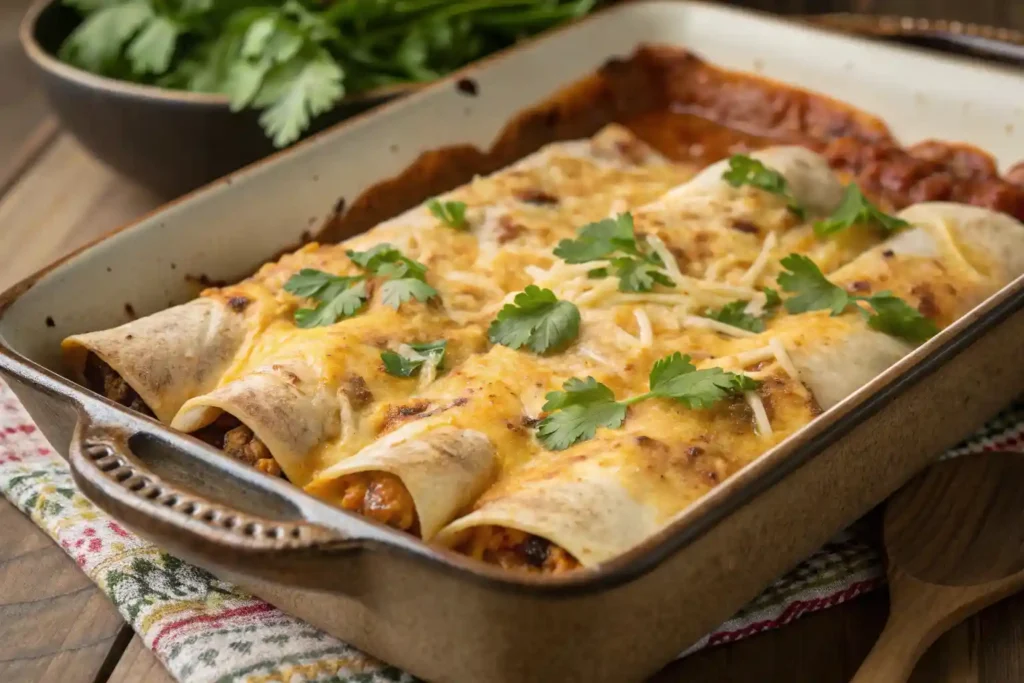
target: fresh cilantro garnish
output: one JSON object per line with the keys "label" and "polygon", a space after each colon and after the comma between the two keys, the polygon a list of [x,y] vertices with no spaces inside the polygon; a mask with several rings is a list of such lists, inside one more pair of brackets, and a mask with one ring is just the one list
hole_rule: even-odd
{"label": "fresh cilantro garnish", "polygon": [[381,302],[398,310],[402,303],[414,298],[421,301],[425,301],[437,295],[437,291],[425,282],[426,266],[404,256],[394,246],[384,243],[362,252],[350,250],[346,253],[353,262],[367,271],[368,275],[350,276],[338,276],[314,269],[303,269],[291,277],[283,286],[286,291],[300,297],[313,299],[318,305],[314,308],[300,308],[295,311],[295,323],[302,328],[330,325],[356,314],[369,299],[364,280],[370,275],[387,279],[381,287]]}
{"label": "fresh cilantro garnish", "polygon": [[302,269],[285,283],[284,289],[295,296],[312,299],[318,303],[314,308],[300,308],[295,311],[294,317],[297,327],[308,328],[333,324],[339,320],[353,316],[362,308],[368,298],[362,276],[352,277],[337,276],[314,269]]}
{"label": "fresh cilantro garnish", "polygon": [[731,326],[757,333],[764,332],[766,321],[774,315],[776,310],[781,304],[781,299],[777,291],[768,287],[761,287],[766,299],[760,317],[745,312],[750,302],[743,300],[733,301],[717,310],[711,309],[706,309],[703,316]]}
{"label": "fresh cilantro garnish", "polygon": [[[625,292],[649,292],[656,283],[670,288],[676,285],[664,272],[661,257],[638,242],[635,235],[632,215],[627,212],[611,218],[589,224],[579,229],[576,239],[562,239],[554,250],[555,255],[572,264],[609,259],[615,274],[619,279],[619,290]],[[602,278],[609,274],[609,268],[596,268],[588,272],[590,278]]]}
{"label": "fresh cilantro garnish", "polygon": [[[853,295],[829,281],[811,259],[797,254],[791,254],[780,261],[786,271],[778,275],[778,283],[784,291],[797,294],[783,302],[790,314],[816,310],[830,310],[833,316],[840,315],[852,305],[864,316],[871,327],[884,333],[916,343],[922,342],[939,332],[936,324],[904,301],[887,291],[865,297]],[[859,305],[859,302],[867,303],[871,310]]]}
{"label": "fresh cilantro garnish", "polygon": [[723,173],[722,178],[732,186],[737,187],[749,185],[779,196],[787,201],[787,207],[793,214],[802,219],[805,215],[805,211],[790,191],[786,178],[780,173],[764,165],[761,161],[745,155],[734,155],[728,159],[729,169]]}
{"label": "fresh cilantro garnish", "polygon": [[443,202],[436,199],[431,199],[426,204],[431,214],[443,223],[457,230],[467,230],[469,226],[465,217],[466,209],[466,204],[458,201],[447,201]]}
{"label": "fresh cilantro garnish", "polygon": [[649,392],[617,402],[611,389],[589,376],[584,381],[574,377],[563,384],[563,391],[549,392],[543,410],[549,414],[538,425],[537,436],[548,449],[562,450],[578,442],[593,438],[598,427],[618,428],[624,420],[628,406],[653,398],[664,398],[677,401],[692,409],[707,408],[732,395],[757,388],[758,383],[749,377],[715,368],[697,370],[688,357],[677,352],[656,362],[652,368],[649,379]]}
{"label": "fresh cilantro garnish", "polygon": [[579,333],[580,315],[578,308],[571,302],[559,300],[551,290],[539,288],[535,285],[529,285],[513,299],[514,303],[505,305],[498,313],[488,330],[489,340],[516,350],[525,345],[536,353],[541,354],[559,350],[575,340]]}
{"label": "fresh cilantro garnish", "polygon": [[350,249],[347,253],[352,261],[370,273],[388,279],[381,287],[381,302],[396,309],[403,303],[412,299],[425,301],[438,295],[437,291],[425,282],[426,266],[419,262],[404,256],[398,249],[387,243],[382,243],[366,251],[358,252]]}
{"label": "fresh cilantro garnish", "polygon": [[405,353],[390,351],[385,351],[379,354],[387,373],[398,377],[410,377],[418,373],[421,367],[429,361],[438,368],[443,363],[447,341],[441,340],[433,342],[408,345],[413,353]]}
{"label": "fresh cilantro garnish", "polygon": [[897,217],[884,213],[866,198],[856,184],[851,184],[846,187],[842,201],[832,215],[826,219],[815,223],[814,230],[819,237],[829,236],[855,224],[870,224],[878,226],[886,233],[891,233],[903,227],[908,227],[909,223]]}
{"label": "fresh cilantro garnish", "polygon": [[745,311],[750,302],[742,300],[738,300],[729,303],[717,310],[711,309],[704,310],[703,316],[730,326],[757,333],[763,332],[765,328],[765,321],[763,317],[751,315]]}
{"label": "fresh cilantro garnish", "polygon": [[333,108],[344,96],[400,83],[430,80],[555,25],[590,12],[595,0],[521,0],[506,2],[384,1],[230,0],[62,0],[79,14],[82,20],[59,48],[60,59],[89,71],[114,78],[175,89],[228,95],[233,109],[253,108],[263,110],[259,122],[278,147],[291,143],[310,127],[313,118]]}
{"label": "fresh cilantro garnish", "polygon": [[613,392],[605,385],[597,382],[592,376],[585,379],[571,378],[563,384],[563,391],[550,392],[542,409],[550,414],[538,424],[537,431],[538,437],[545,446],[552,450],[564,450],[575,443],[593,438],[598,427],[618,428],[626,416],[626,405],[615,401]]}

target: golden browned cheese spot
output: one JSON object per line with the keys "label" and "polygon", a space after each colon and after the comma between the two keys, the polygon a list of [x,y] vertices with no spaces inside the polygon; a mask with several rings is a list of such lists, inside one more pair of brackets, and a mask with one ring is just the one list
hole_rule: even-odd
{"label": "golden browned cheese spot", "polygon": [[373,401],[374,397],[365,380],[362,376],[354,373],[347,373],[343,380],[343,391],[354,409],[360,409],[365,407]]}
{"label": "golden browned cheese spot", "polygon": [[455,546],[457,551],[488,563],[509,570],[549,574],[559,574],[577,569],[582,566],[569,552],[557,545],[543,538],[520,530],[494,526],[481,526],[468,529],[461,534]]}
{"label": "golden browned cheese spot", "polygon": [[407,489],[398,478],[391,474],[383,472],[365,472],[352,474],[342,478],[338,484],[342,491],[340,498],[342,508],[369,517],[390,527],[419,535],[418,520],[414,503]]}

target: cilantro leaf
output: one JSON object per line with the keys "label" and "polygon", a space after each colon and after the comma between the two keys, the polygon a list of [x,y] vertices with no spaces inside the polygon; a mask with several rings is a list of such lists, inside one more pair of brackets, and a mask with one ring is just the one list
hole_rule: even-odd
{"label": "cilantro leaf", "polygon": [[398,249],[388,243],[381,243],[366,251],[360,252],[350,250],[346,252],[350,259],[359,266],[376,275],[387,277],[409,277],[424,280],[427,269],[424,264],[404,256]]}
{"label": "cilantro leaf", "polygon": [[728,372],[716,367],[697,370],[690,361],[690,357],[677,352],[656,362],[650,374],[650,393],[627,400],[627,404],[651,397],[669,398],[680,402],[690,408],[707,408],[730,395],[755,389],[759,383],[744,375]]}
{"label": "cilantro leaf", "polygon": [[611,218],[588,224],[579,229],[577,239],[562,239],[554,250],[554,254],[568,263],[575,264],[602,259],[617,251],[635,255],[639,254],[635,238],[633,216],[627,212]]}
{"label": "cilantro leaf", "polygon": [[445,356],[447,340],[438,340],[438,341],[418,344],[409,344],[412,354],[390,351],[383,351],[380,356],[386,371],[393,376],[404,377],[410,377],[418,373],[423,365],[429,361],[439,368]]}
{"label": "cilantro leaf", "polygon": [[619,290],[625,292],[645,292],[650,291],[655,283],[668,287],[674,287],[675,283],[657,266],[645,260],[627,257],[619,257],[611,260],[619,280]]}
{"label": "cilantro leaf", "polygon": [[709,318],[731,326],[757,333],[763,332],[765,328],[765,322],[764,318],[748,314],[745,310],[748,305],[748,301],[738,300],[729,303],[716,311],[712,309],[705,310],[703,317]]}
{"label": "cilantro leaf", "polygon": [[872,224],[881,228],[887,234],[909,225],[906,221],[883,212],[867,199],[856,184],[851,184],[846,187],[841,203],[829,218],[815,223],[814,230],[819,237],[825,237],[836,233],[855,224]]}
{"label": "cilantro leaf", "polygon": [[343,289],[336,284],[327,285],[316,297],[319,301],[318,305],[314,308],[301,308],[296,310],[294,316],[297,327],[306,328],[330,325],[356,314],[363,306],[368,298],[364,282],[359,281]]}
{"label": "cilantro leaf", "polygon": [[92,72],[105,73],[114,68],[125,46],[154,15],[153,7],[145,0],[127,0],[125,1],[100,7],[86,17],[84,21],[72,32],[60,48],[60,56],[63,60]]}
{"label": "cilantro leaf", "polygon": [[438,291],[422,280],[415,278],[406,277],[398,279],[390,279],[381,286],[381,302],[397,310],[401,304],[413,299],[420,301],[426,301],[438,295]]}
{"label": "cilantro leaf", "polygon": [[[817,310],[830,310],[833,316],[841,314],[852,304],[866,319],[869,325],[878,331],[919,344],[938,333],[938,327],[933,321],[887,290],[867,297],[852,295],[829,281],[809,258],[792,253],[780,262],[788,270],[778,275],[778,282],[784,291],[798,293],[796,297],[787,299],[784,305],[789,312],[794,313]],[[871,311],[860,306],[858,302],[867,303]]]}
{"label": "cilantro leaf", "polygon": [[466,230],[470,227],[465,217],[466,209],[466,204],[458,201],[448,201],[442,202],[436,199],[431,199],[426,204],[431,214],[443,223],[448,226],[458,230]]}
{"label": "cilantro leaf", "polygon": [[810,258],[797,254],[791,254],[780,261],[786,271],[778,275],[777,281],[783,291],[798,294],[784,302],[786,310],[791,313],[798,313],[816,310],[830,310],[833,317],[843,313],[853,300],[846,291],[830,282]]}
{"label": "cilantro leaf", "polygon": [[755,389],[758,383],[751,378],[716,368],[697,370],[688,357],[677,352],[656,362],[650,372],[650,392],[621,401],[616,401],[612,390],[592,377],[584,379],[573,378],[563,383],[563,390],[547,393],[543,410],[549,414],[538,424],[537,433],[539,440],[550,450],[562,450],[576,443],[593,438],[598,427],[617,428],[622,425],[630,405],[653,398],[668,398],[695,409],[706,408],[731,395]]}
{"label": "cilantro leaf", "polygon": [[777,290],[769,287],[762,287],[761,290],[766,296],[765,309],[774,309],[781,305],[781,298]]}
{"label": "cilantro leaf", "polygon": [[498,313],[488,330],[490,342],[518,349],[525,345],[538,354],[560,350],[577,338],[579,333],[580,315],[578,308],[571,302],[559,300],[551,290],[539,288],[535,285],[529,285],[513,299],[514,303],[505,305]]}
{"label": "cilantro leaf", "polygon": [[284,285],[284,289],[290,293],[300,297],[313,298],[332,298],[328,296],[321,296],[328,288],[335,288],[339,291],[349,287],[352,283],[362,279],[361,277],[336,276],[316,269],[305,268],[290,277]]}
{"label": "cilantro leaf", "polygon": [[[664,266],[659,255],[642,248],[635,238],[633,216],[629,212],[584,226],[578,232],[577,239],[562,239],[554,250],[554,254],[569,263],[581,263],[610,258],[615,274],[619,279],[619,290],[625,292],[649,292],[656,283],[668,287],[674,287],[676,283],[662,270]],[[596,268],[588,272],[589,278],[602,278],[609,274],[609,268]]]}
{"label": "cilantro leaf", "polygon": [[893,336],[902,338],[914,343],[921,343],[938,333],[938,329],[934,321],[922,315],[919,311],[888,291],[884,291],[866,298],[875,313],[868,318],[868,324],[874,329]]}
{"label": "cilantro leaf", "polygon": [[598,427],[618,428],[625,419],[627,406],[615,401],[613,392],[605,385],[598,382],[591,376],[585,379],[571,378],[563,384],[563,391],[548,392],[543,410],[551,413],[538,424],[537,433],[539,440],[550,450],[563,450],[578,442],[593,438]]}
{"label": "cilantro leaf", "polygon": [[275,66],[267,72],[259,92],[253,99],[253,106],[265,109],[258,120],[276,146],[283,147],[297,140],[310,123],[312,118],[330,110],[340,101],[345,93],[342,83],[344,74],[339,64],[324,51],[316,50],[312,56],[301,58],[294,58],[283,64]]}
{"label": "cilantro leaf", "polygon": [[760,161],[749,156],[743,155],[734,155],[728,159],[729,169],[723,173],[722,178],[732,186],[737,187],[749,185],[779,196],[786,200],[788,209],[801,219],[805,216],[805,212],[791,192],[786,179],[781,173],[769,168]]}
{"label": "cilantro leaf", "polygon": [[182,28],[169,17],[157,16],[152,18],[133,40],[127,50],[127,56],[132,65],[132,69],[138,74],[161,74],[166,72],[170,64]]}
{"label": "cilantro leaf", "polygon": [[348,250],[346,253],[353,262],[374,275],[388,279],[381,287],[381,302],[396,309],[411,299],[426,301],[438,295],[438,291],[424,281],[427,269],[424,264],[404,256],[397,248],[387,243],[381,243],[365,251]]}

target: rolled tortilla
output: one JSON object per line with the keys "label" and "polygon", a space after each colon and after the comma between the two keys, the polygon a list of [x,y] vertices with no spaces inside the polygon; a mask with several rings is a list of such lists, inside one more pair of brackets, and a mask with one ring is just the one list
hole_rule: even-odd
{"label": "rolled tortilla", "polygon": [[171,422],[171,427],[186,432],[194,432],[213,423],[222,412],[229,413],[250,429],[267,448],[290,481],[302,487],[315,475],[316,464],[307,455],[322,442],[339,435],[341,414],[337,384],[323,381],[317,369],[308,363],[293,360],[274,363],[254,369],[238,379],[187,401]]}
{"label": "rolled tortilla", "polygon": [[[780,146],[753,152],[748,156],[760,161],[769,168],[778,172],[786,179],[788,188],[799,204],[815,214],[830,214],[842,200],[844,190],[843,186],[833,172],[825,158],[809,149],[797,146]],[[729,168],[729,159],[724,159],[707,167],[687,183],[668,193],[664,199],[670,201],[706,193],[727,184],[722,177]]]}
{"label": "rolled tortilla", "polygon": [[247,338],[246,313],[237,311],[219,298],[203,297],[192,301],[125,324],[112,329],[70,336],[62,342],[62,349],[70,372],[77,381],[86,385],[85,370],[88,353],[94,354],[111,368],[137,393],[158,419],[168,423],[189,398],[213,389]]}
{"label": "rolled tortilla", "polygon": [[[736,400],[708,411],[686,411],[667,401],[637,403],[621,429],[599,429],[596,437],[564,451],[544,454],[485,494],[470,513],[453,521],[438,534],[438,542],[469,552],[467,533],[509,528],[534,535],[571,553],[584,567],[596,566],[628,551],[665,526],[719,482],[753,460],[788,433],[757,445],[753,430],[737,435],[734,422],[722,416],[740,406]],[[858,292],[877,292],[888,289],[912,293],[943,286],[949,295],[930,301],[941,319],[953,320],[1024,272],[1024,225],[1008,217],[983,209],[944,204],[924,204],[907,209],[901,216],[915,225],[861,256],[835,274],[833,281],[846,284]],[[757,392],[780,392],[790,400],[773,405],[777,415],[783,405],[796,428],[809,423],[820,410],[836,405],[912,350],[914,346],[870,328],[861,316],[852,312],[835,318],[821,311],[782,318],[767,334],[784,341],[801,383],[780,374],[763,383]],[[802,385],[812,400],[802,409],[797,398]]]}

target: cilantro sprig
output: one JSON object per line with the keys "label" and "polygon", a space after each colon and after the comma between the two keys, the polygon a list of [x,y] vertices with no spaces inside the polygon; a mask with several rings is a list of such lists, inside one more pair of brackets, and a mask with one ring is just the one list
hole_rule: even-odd
{"label": "cilantro sprig", "polygon": [[329,325],[354,315],[362,308],[368,298],[362,276],[349,277],[337,276],[314,269],[302,269],[288,280],[284,286],[285,290],[299,297],[308,298],[316,302],[316,306],[312,308],[300,308],[295,311],[294,318],[297,327],[308,328]]}
{"label": "cilantro sprig", "polygon": [[[812,260],[805,256],[792,254],[780,260],[785,272],[779,274],[777,281],[783,291],[797,295],[785,300],[784,305],[788,312],[795,313],[818,310],[829,310],[833,316],[841,315],[852,306],[864,316],[871,327],[889,335],[902,338],[914,343],[920,343],[937,334],[938,330],[936,323],[887,290],[867,297],[853,295],[828,280]],[[860,303],[867,304],[866,308]]]}
{"label": "cilantro sprig", "polygon": [[780,173],[766,166],[763,162],[746,155],[734,155],[728,159],[728,168],[721,177],[732,186],[737,187],[748,185],[776,195],[786,200],[788,209],[796,216],[802,220],[805,216],[805,211],[791,191],[785,177]]}
{"label": "cilantro sprig", "polygon": [[285,291],[302,298],[312,299],[317,305],[312,308],[300,308],[295,311],[294,319],[297,326],[306,328],[330,325],[357,314],[369,299],[366,283],[367,276],[375,276],[387,279],[381,287],[381,301],[397,310],[402,303],[414,298],[423,302],[437,295],[437,291],[425,282],[426,266],[405,256],[390,244],[384,243],[362,252],[350,250],[346,253],[352,261],[367,272],[361,276],[338,276],[318,270],[306,268],[291,276],[284,286]]}
{"label": "cilantro sprig", "polygon": [[776,310],[781,303],[781,298],[776,290],[768,287],[763,287],[761,291],[765,294],[766,300],[762,314],[758,316],[747,313],[748,301],[744,300],[733,301],[716,310],[712,309],[706,309],[703,316],[734,327],[757,333],[764,331],[767,320],[774,316]]}
{"label": "cilantro sprig", "polygon": [[[631,213],[627,212],[611,218],[588,224],[580,228],[575,239],[562,239],[555,248],[554,254],[568,263],[575,264],[601,260],[610,260],[611,266],[619,280],[619,290],[625,292],[646,292],[651,290],[656,283],[670,288],[676,285],[663,270],[665,265],[659,256],[637,240],[634,230],[634,222]],[[588,274],[595,279],[609,276],[608,268],[596,268]]]}
{"label": "cilantro sprig", "polygon": [[490,342],[516,349],[526,346],[536,353],[544,354],[560,350],[577,338],[581,318],[578,308],[571,302],[558,299],[551,290],[530,285],[514,297],[513,303],[505,305],[498,313],[488,330]]}
{"label": "cilantro sprig", "polygon": [[276,146],[288,145],[309,128],[312,118],[333,108],[346,95],[400,83],[432,80],[472,61],[560,23],[586,14],[598,3],[594,0],[508,0],[498,3],[480,1],[459,3],[417,0],[412,2],[338,0],[334,2],[235,0],[63,0],[80,14],[83,20],[60,46],[60,59],[91,72],[123,80],[197,92],[220,93],[229,96],[233,110],[252,108],[263,110],[259,121]]}
{"label": "cilantro sprig", "polygon": [[388,279],[381,287],[381,302],[397,310],[401,304],[413,299],[425,301],[438,295],[437,291],[425,281],[426,266],[419,262],[404,256],[398,249],[387,243],[382,243],[366,251],[359,252],[351,250],[346,252],[351,260],[371,274]]}
{"label": "cilantro sprig", "polygon": [[677,352],[656,362],[650,371],[648,392],[616,402],[612,389],[590,377],[584,379],[572,378],[565,382],[562,391],[548,392],[543,409],[548,415],[538,424],[537,435],[541,442],[550,450],[562,450],[576,443],[593,438],[598,427],[617,428],[623,424],[629,406],[642,401],[657,398],[674,400],[691,409],[705,409],[730,396],[757,388],[758,382],[746,376],[725,371],[720,368],[696,369],[689,356]]}
{"label": "cilantro sprig", "polygon": [[446,225],[457,230],[468,230],[469,226],[465,216],[467,207],[465,203],[458,201],[440,201],[436,199],[432,199],[427,202],[426,206],[433,216]]}
{"label": "cilantro sprig", "polygon": [[887,234],[892,233],[909,225],[907,221],[885,213],[866,198],[858,186],[854,183],[847,186],[840,204],[829,218],[815,223],[814,228],[815,234],[821,237],[826,237],[841,231],[856,224],[865,224],[877,226]]}
{"label": "cilantro sprig", "polygon": [[391,351],[384,351],[380,354],[381,360],[387,373],[397,377],[410,377],[418,374],[423,365],[428,362],[438,367],[442,365],[446,350],[447,340],[437,340],[439,341],[407,345],[413,353],[406,353]]}

